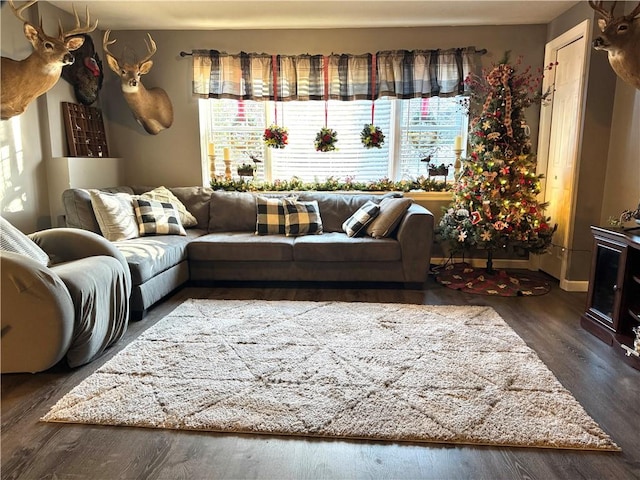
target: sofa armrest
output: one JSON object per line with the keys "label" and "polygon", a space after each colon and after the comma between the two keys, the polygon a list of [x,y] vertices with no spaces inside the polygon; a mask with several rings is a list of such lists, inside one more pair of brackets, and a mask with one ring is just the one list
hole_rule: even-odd
{"label": "sofa armrest", "polygon": [[48,369],[62,359],[70,346],[74,325],[74,306],[68,290],[60,278],[52,271],[38,262],[24,255],[3,251],[0,255],[0,288],[2,292],[2,300],[0,304],[2,332],[2,348],[1,359],[2,373],[23,372],[32,373]]}
{"label": "sofa armrest", "polygon": [[398,228],[397,234],[397,238],[400,243],[402,255],[403,268],[405,272],[405,282],[410,283],[423,283],[426,279],[430,264],[432,246],[434,235],[434,216],[429,210],[422,206],[414,203],[410,207],[403,218]]}
{"label": "sofa armrest", "polygon": [[99,235],[89,231],[73,228],[56,228],[40,231],[30,234],[29,237],[45,251],[51,259],[51,263],[54,264],[71,261],[91,256],[97,256],[102,255],[114,257],[129,271],[128,265],[126,260],[122,253],[109,241]]}

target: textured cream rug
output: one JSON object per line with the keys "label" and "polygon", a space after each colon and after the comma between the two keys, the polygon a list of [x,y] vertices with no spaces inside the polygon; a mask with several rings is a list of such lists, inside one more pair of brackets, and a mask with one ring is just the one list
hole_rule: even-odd
{"label": "textured cream rug", "polygon": [[61,399],[42,420],[47,421],[180,429],[406,441],[607,450],[619,450],[533,352],[491,307],[472,307],[322,302],[187,300]]}

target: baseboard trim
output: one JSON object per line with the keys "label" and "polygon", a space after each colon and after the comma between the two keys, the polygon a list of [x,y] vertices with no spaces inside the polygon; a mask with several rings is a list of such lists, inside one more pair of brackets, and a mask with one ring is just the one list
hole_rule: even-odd
{"label": "baseboard trim", "polygon": [[560,289],[570,292],[588,292],[589,281],[571,281],[563,279],[564,280],[560,280]]}
{"label": "baseboard trim", "polygon": [[[538,271],[538,267],[533,267],[531,262],[529,260],[507,259],[493,259],[493,267],[497,269],[524,269]],[[470,258],[463,260],[467,263],[471,264],[471,266],[477,268],[486,267],[486,258]],[[443,265],[450,260],[449,258],[435,257],[431,257],[431,264],[438,266]],[[461,262],[462,258],[456,258],[453,262]]]}

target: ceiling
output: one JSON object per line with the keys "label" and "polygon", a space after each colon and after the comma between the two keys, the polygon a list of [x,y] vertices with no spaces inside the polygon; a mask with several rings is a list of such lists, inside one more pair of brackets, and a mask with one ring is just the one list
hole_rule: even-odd
{"label": "ceiling", "polygon": [[[185,1],[165,0],[88,0],[76,2],[79,11],[84,10],[85,4],[89,6],[91,17],[99,19],[99,29],[128,30],[214,30],[237,29],[292,29],[390,27],[546,24],[579,2],[577,0],[467,1],[452,0],[444,1],[347,0],[343,1],[323,0],[287,0],[283,1],[263,0],[189,0]],[[72,2],[51,0],[51,4],[72,13]]]}

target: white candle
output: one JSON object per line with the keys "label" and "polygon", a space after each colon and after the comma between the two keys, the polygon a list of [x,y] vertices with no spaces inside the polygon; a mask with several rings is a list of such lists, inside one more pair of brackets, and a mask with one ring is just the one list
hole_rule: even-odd
{"label": "white candle", "polygon": [[215,152],[214,143],[210,142],[208,145],[208,155],[213,156]]}
{"label": "white candle", "polygon": [[224,159],[225,161],[229,161],[230,159],[230,149],[226,147],[225,147],[223,151],[224,155]]}
{"label": "white candle", "polygon": [[455,137],[454,146],[453,150],[462,150],[462,136],[459,135]]}

